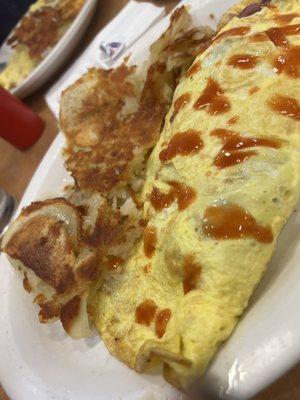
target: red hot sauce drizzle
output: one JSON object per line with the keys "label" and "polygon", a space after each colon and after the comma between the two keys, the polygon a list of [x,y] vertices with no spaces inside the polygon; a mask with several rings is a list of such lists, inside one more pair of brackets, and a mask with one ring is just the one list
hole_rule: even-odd
{"label": "red hot sauce drizzle", "polygon": [[166,330],[167,325],[170,319],[172,314],[171,310],[167,309],[164,309],[157,312],[155,319],[155,332],[158,338],[162,338],[163,337]]}
{"label": "red hot sauce drizzle", "polygon": [[186,294],[197,287],[198,282],[201,271],[201,265],[195,262],[193,256],[190,255],[185,258],[185,260],[183,268],[183,288],[184,294]]}
{"label": "red hot sauce drizzle", "polygon": [[170,122],[172,123],[179,112],[180,111],[182,110],[191,99],[191,97],[190,93],[185,93],[177,98],[174,102],[173,108],[173,112],[170,118]]}
{"label": "red hot sauce drizzle", "polygon": [[297,100],[297,99],[291,97],[279,95],[279,96],[271,98],[270,102],[269,100],[269,105],[273,111],[284,116],[300,121],[300,106]]}
{"label": "red hot sauce drizzle", "polygon": [[192,187],[183,185],[180,182],[172,181],[167,182],[172,186],[173,194],[174,192],[174,197],[177,198],[178,207],[179,211],[182,211],[186,209],[189,205],[193,203],[197,196],[197,192]]}
{"label": "red hot sauce drizzle", "polygon": [[135,322],[142,325],[150,326],[154,319],[157,308],[156,304],[151,300],[145,300],[145,301],[138,305],[135,312]]}
{"label": "red hot sauce drizzle", "polygon": [[184,132],[180,132],[176,133],[170,141],[167,147],[160,152],[159,157],[160,161],[164,162],[168,161],[174,157],[178,155],[186,156],[200,151],[203,146],[203,142],[200,137],[199,132],[192,129],[190,129]]}
{"label": "red hot sauce drizzle", "polygon": [[250,27],[244,26],[246,27],[240,27],[232,28],[221,33],[214,38],[214,42],[215,41],[229,37],[234,36],[242,36],[246,34],[250,31]]}
{"label": "red hot sauce drizzle", "polygon": [[224,94],[223,90],[218,83],[211,77],[209,77],[205,88],[202,94],[194,104],[193,107],[196,110],[206,110],[210,114],[214,116],[216,115],[225,113],[229,111],[231,107],[229,100]]}
{"label": "red hot sauce drizzle", "polygon": [[292,78],[300,78],[300,46],[290,46],[289,42],[286,36],[300,34],[300,24],[296,24],[294,25],[289,25],[277,28],[273,28],[269,29],[265,32],[268,37],[276,47],[281,47],[282,51],[280,55],[276,57],[273,63],[273,67],[275,72],[279,74],[283,72]]}
{"label": "red hot sauce drizzle", "polygon": [[171,190],[167,193],[165,193],[161,192],[158,188],[154,187],[150,195],[150,201],[153,207],[157,210],[161,210],[165,208],[167,208],[172,204],[175,199],[173,191]]}
{"label": "red hot sauce drizzle", "polygon": [[279,74],[283,72],[285,73],[292,78],[299,78],[300,76],[300,46],[290,46],[289,48],[277,57],[274,61],[273,68],[274,66],[274,71]]}
{"label": "red hot sauce drizzle", "polygon": [[215,157],[214,165],[219,169],[221,169],[232,166],[245,161],[250,157],[255,155],[258,153],[255,151],[240,151],[240,150],[253,147],[261,146],[275,148],[279,148],[281,145],[279,141],[274,140],[265,138],[245,137],[241,136],[238,132],[231,131],[224,129],[214,129],[210,134],[217,137],[221,139],[223,143],[223,146],[219,154]]}
{"label": "red hot sauce drizzle", "polygon": [[297,24],[293,25],[288,25],[281,27],[277,27],[271,28],[265,31],[265,33],[272,42],[276,47],[288,47],[289,44],[286,36],[290,36],[299,34],[300,32],[300,24]]}
{"label": "red hot sauce drizzle", "polygon": [[259,57],[248,54],[236,54],[238,55],[233,55],[229,58],[228,63],[228,65],[235,68],[244,69],[250,69],[254,68],[257,64],[259,59]]}
{"label": "red hot sauce drizzle", "polygon": [[271,229],[269,226],[265,227],[257,223],[254,217],[247,211],[241,207],[235,204],[229,204],[231,205],[211,206],[205,210],[204,215],[203,229],[205,234],[210,237],[217,240],[235,239],[251,237],[262,243],[271,243],[273,240],[273,234]]}
{"label": "red hot sauce drizzle", "polygon": [[270,41],[277,47],[287,47],[288,45],[288,40],[284,34],[283,33],[281,28],[278,28],[274,27],[276,28],[271,28],[265,31],[266,34]]}
{"label": "red hot sauce drizzle", "polygon": [[196,61],[188,70],[186,73],[186,77],[190,77],[192,76],[201,70],[201,65],[200,61]]}
{"label": "red hot sauce drizzle", "polygon": [[167,208],[177,199],[178,207],[179,211],[183,211],[185,209],[196,199],[197,195],[196,191],[192,187],[183,185],[182,183],[174,181],[169,181],[168,183],[171,187],[168,193],[162,193],[158,188],[154,187],[150,196],[150,201],[153,207],[157,210],[162,210],[163,208]]}
{"label": "red hot sauce drizzle", "polygon": [[107,265],[109,270],[113,271],[118,269],[124,262],[124,261],[121,257],[115,256],[111,256],[108,261]]}
{"label": "red hot sauce drizzle", "polygon": [[147,226],[144,231],[143,240],[144,238],[144,252],[147,258],[151,258],[153,255],[156,249],[157,239],[157,231],[155,227]]}
{"label": "red hot sauce drizzle", "polygon": [[290,22],[295,18],[299,16],[299,14],[297,13],[290,13],[288,14],[280,14],[275,16],[275,21],[280,24],[285,24]]}

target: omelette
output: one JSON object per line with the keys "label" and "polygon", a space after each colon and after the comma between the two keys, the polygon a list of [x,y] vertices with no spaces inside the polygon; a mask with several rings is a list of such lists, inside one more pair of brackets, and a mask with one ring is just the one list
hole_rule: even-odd
{"label": "omelette", "polygon": [[[161,365],[165,379],[182,390],[189,391],[194,382],[204,373],[220,344],[228,339],[261,278],[274,251],[279,233],[295,207],[300,195],[300,102],[299,65],[300,0],[251,1],[245,0],[230,9],[221,19],[217,33],[212,37],[206,29],[202,33],[196,58],[188,70],[186,61],[166,76],[167,65],[173,64],[183,39],[193,35],[193,29],[189,30],[167,45],[163,42],[156,43],[156,58],[148,70],[137,106],[129,112],[125,101],[117,93],[125,93],[131,105],[138,86],[132,85],[131,68],[105,72],[91,70],[62,96],[61,125],[68,139],[67,166],[75,178],[75,191],[67,198],[35,203],[23,212],[6,235],[3,245],[13,264],[23,272],[23,285],[45,297],[39,303],[42,310],[50,304],[55,311],[52,319],[60,318],[66,331],[75,339],[89,334],[89,323],[93,323],[111,354],[138,372],[143,372],[156,365]],[[123,82],[113,81],[119,92],[111,95],[103,80],[122,75]],[[167,36],[185,13],[182,8],[173,14]],[[176,50],[164,63],[164,67],[159,66],[157,57],[163,57],[164,51],[172,48]],[[162,109],[142,119],[147,109],[154,110],[160,98]],[[64,264],[69,268],[61,268],[56,254],[65,255]],[[124,247],[131,231],[136,232],[129,246]],[[112,106],[117,119],[110,126]],[[126,150],[124,138],[131,133]],[[134,204],[134,212],[123,211]],[[156,92],[157,82],[165,85]],[[134,117],[141,130],[135,130]],[[138,169],[139,185],[134,183]],[[175,80],[177,85],[173,96],[172,88]],[[154,64],[157,81],[153,81]],[[51,252],[45,261],[47,249]]]}
{"label": "omelette", "polygon": [[299,57],[300,1],[273,1],[254,14],[242,18],[232,17],[216,36],[208,49],[196,58],[193,64],[178,86],[160,138],[148,162],[145,185],[143,189],[144,217],[149,221],[135,254],[123,267],[123,272],[103,282],[93,301],[93,320],[110,352],[129,366],[140,372],[157,363],[162,363],[164,377],[175,386],[187,390],[194,380],[204,372],[221,343],[229,337],[265,270],[274,250],[279,232],[291,213],[299,197],[300,183],[299,129],[300,111]]}

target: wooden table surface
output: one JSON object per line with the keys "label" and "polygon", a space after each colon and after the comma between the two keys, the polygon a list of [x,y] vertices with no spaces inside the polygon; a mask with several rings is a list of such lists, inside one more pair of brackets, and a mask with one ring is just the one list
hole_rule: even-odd
{"label": "wooden table surface", "polygon": [[[91,24],[79,47],[65,66],[47,85],[39,91],[25,100],[25,103],[41,116],[46,123],[46,127],[42,136],[36,144],[31,148],[24,152],[19,151],[0,138],[0,186],[20,200],[26,187],[39,163],[57,134],[57,122],[44,101],[44,96],[47,90],[58,77],[72,62],[83,50],[90,42],[100,29],[104,27],[121,9],[129,0],[100,0]],[[300,400],[300,364],[281,378],[253,400]],[[178,2],[175,0],[153,0],[153,3],[166,6],[169,10]],[[8,399],[0,384],[0,399],[7,400]]]}

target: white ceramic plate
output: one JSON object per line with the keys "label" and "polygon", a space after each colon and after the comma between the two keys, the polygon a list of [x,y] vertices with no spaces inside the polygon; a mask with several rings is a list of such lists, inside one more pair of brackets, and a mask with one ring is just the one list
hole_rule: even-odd
{"label": "white ceramic plate", "polygon": [[[48,325],[40,325],[37,319],[37,309],[32,303],[32,298],[23,290],[21,282],[8,263],[3,254],[0,258],[0,381],[12,400],[179,400],[185,397],[169,386],[158,374],[137,374],[108,354],[100,338],[96,335],[91,339],[74,341],[65,335],[59,323]],[[201,380],[201,384],[216,398],[241,400],[250,398],[280,376],[300,360],[300,292],[297,285],[300,280],[300,219],[299,212],[295,212],[281,234],[276,252],[268,268],[267,273],[257,289],[247,310],[230,339],[224,344],[211,364],[206,374]],[[63,136],[59,134],[36,172],[23,198],[21,206],[25,206],[34,200],[50,196],[60,195],[64,186],[70,179],[63,167],[61,152],[64,142]],[[195,19],[202,17],[202,23],[211,22],[208,16],[212,12],[218,17],[234,0],[196,0],[192,3],[192,12]],[[168,20],[161,20],[153,31],[149,31],[134,47],[144,50],[146,42],[168,24]]]}
{"label": "white ceramic plate", "polygon": [[[78,43],[89,23],[93,15],[98,0],[86,0],[84,5],[64,35],[37,67],[17,86],[11,90],[11,93],[20,98],[28,96],[39,88],[59,69]],[[12,51],[11,47],[4,42],[0,50],[0,62],[7,62]]]}

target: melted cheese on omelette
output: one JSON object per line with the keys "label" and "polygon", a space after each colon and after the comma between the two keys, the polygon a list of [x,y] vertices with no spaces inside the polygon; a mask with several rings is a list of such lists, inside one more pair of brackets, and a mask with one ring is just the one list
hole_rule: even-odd
{"label": "melted cheese on omelette", "polygon": [[135,255],[123,267],[123,272],[104,281],[93,302],[93,319],[110,352],[139,372],[158,361],[163,363],[164,376],[176,386],[187,389],[193,380],[204,372],[220,343],[227,339],[246,306],[272,255],[278,234],[289,216],[298,198],[300,189],[299,129],[300,111],[299,60],[300,2],[295,0],[273,2],[257,13],[245,18],[233,18],[219,33],[209,48],[198,57],[176,90],[172,107],[167,117],[161,137],[148,162],[147,177],[143,192],[144,216],[149,222]]}

